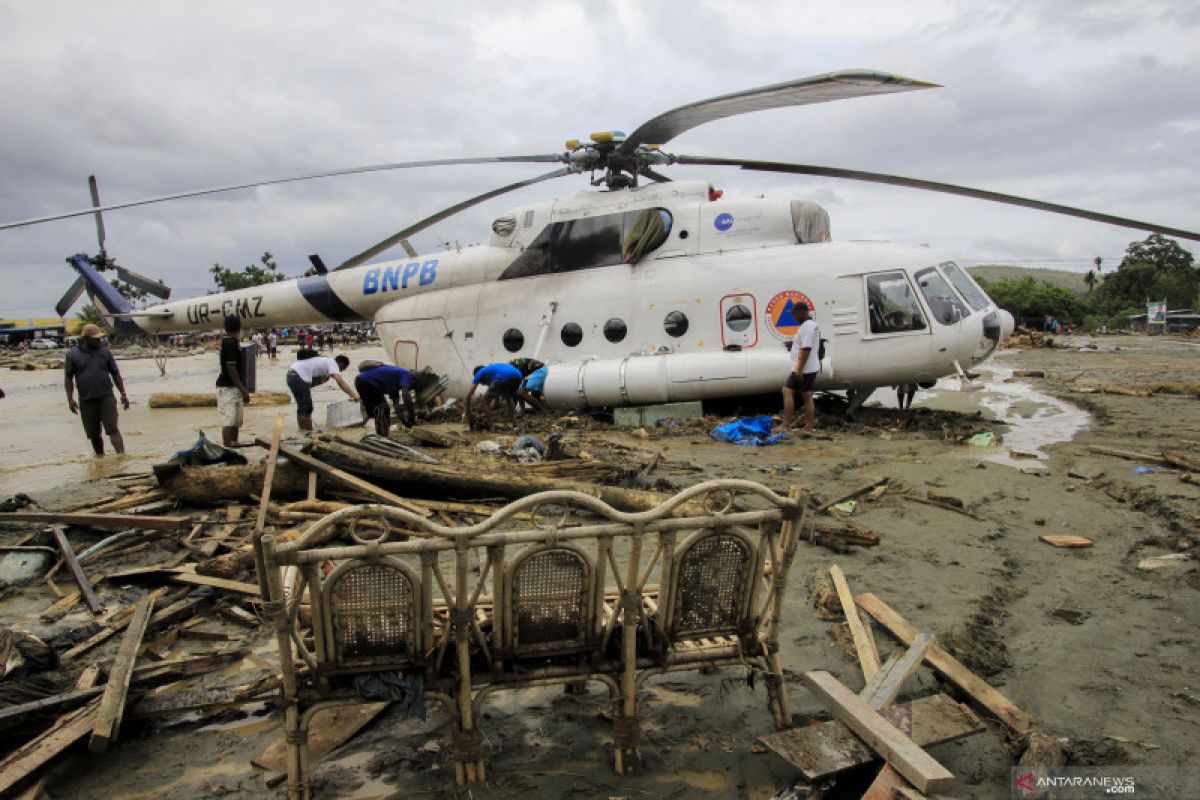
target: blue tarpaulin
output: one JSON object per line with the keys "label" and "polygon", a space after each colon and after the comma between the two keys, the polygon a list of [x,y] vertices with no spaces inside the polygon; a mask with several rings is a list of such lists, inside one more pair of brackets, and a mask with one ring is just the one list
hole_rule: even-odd
{"label": "blue tarpaulin", "polygon": [[771,434],[772,418],[768,416],[755,416],[736,420],[717,427],[709,434],[714,440],[728,442],[739,445],[773,445],[786,436],[786,432]]}

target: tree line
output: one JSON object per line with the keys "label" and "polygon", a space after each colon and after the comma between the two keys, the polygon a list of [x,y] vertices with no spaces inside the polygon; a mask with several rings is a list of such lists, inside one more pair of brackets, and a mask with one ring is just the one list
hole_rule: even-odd
{"label": "tree line", "polygon": [[1117,268],[1101,275],[1101,261],[1084,277],[1088,292],[1082,295],[1031,276],[978,281],[997,304],[1012,313],[1018,323],[1038,328],[1046,314],[1091,331],[1103,326],[1113,329],[1128,327],[1128,316],[1146,313],[1146,302],[1166,300],[1169,309],[1196,309],[1200,304],[1200,269],[1195,264],[1195,257],[1176,241],[1160,234],[1151,234],[1147,239],[1131,243]]}

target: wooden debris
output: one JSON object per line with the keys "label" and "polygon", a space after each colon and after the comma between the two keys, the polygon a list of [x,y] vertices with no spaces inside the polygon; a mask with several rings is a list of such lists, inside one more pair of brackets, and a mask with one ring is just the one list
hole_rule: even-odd
{"label": "wooden debris", "polygon": [[1188,457],[1180,453],[1171,452],[1163,450],[1162,459],[1171,466],[1181,469],[1193,471],[1200,471],[1200,460]]}
{"label": "wooden debris", "polygon": [[105,513],[132,508],[140,505],[165,499],[166,495],[161,489],[154,487],[150,487],[131,493],[119,499],[88,508],[88,513]]}
{"label": "wooden debris", "polygon": [[[170,408],[195,408],[216,407],[217,403],[216,393],[210,392],[194,393],[178,392],[158,392],[149,394],[148,407],[153,409]],[[286,392],[258,391],[251,394],[250,406],[272,406],[287,405],[293,401],[290,393]]]}
{"label": "wooden debris", "polygon": [[269,675],[253,684],[217,689],[204,689],[169,693],[145,697],[130,705],[126,715],[130,719],[139,719],[191,712],[208,712],[257,702],[277,696],[281,680],[277,676]]}
{"label": "wooden debris", "polygon": [[1094,541],[1085,537],[1081,536],[1065,534],[1048,534],[1039,536],[1039,540],[1058,548],[1083,548],[1093,546]]}
{"label": "wooden debris", "polygon": [[[225,539],[234,533],[238,527],[238,523],[246,509],[240,505],[226,506],[226,523],[221,526],[203,543],[198,547],[198,552],[206,557],[212,557]],[[270,465],[268,465],[268,473],[270,470]]]}
{"label": "wooden debris", "polygon": [[1065,741],[1050,735],[1038,728],[1034,727],[1028,733],[1025,738],[1026,748],[1017,762],[1020,767],[1055,767],[1062,766],[1066,761],[1066,755],[1064,747]]}
{"label": "wooden debris", "polygon": [[1156,464],[1169,465],[1166,459],[1156,455],[1113,448],[1092,445],[1087,448],[1090,452],[1129,460],[1145,462]]}
{"label": "wooden debris", "polygon": [[856,734],[878,752],[906,779],[922,792],[937,792],[950,789],[954,784],[954,776],[884,717],[879,714],[827,672],[814,671],[803,674],[804,684],[824,702],[831,712]]}
{"label": "wooden debris", "polygon": [[880,660],[874,640],[868,628],[864,625],[854,601],[844,574],[839,566],[833,564],[829,571],[850,629],[862,672],[866,681],[870,682],[880,668]]}
{"label": "wooden debris", "polygon": [[56,544],[68,569],[79,587],[79,591],[92,613],[97,615],[104,613],[104,606],[96,595],[90,581],[87,577],[79,563],[74,551],[66,537],[64,529],[59,524],[50,528]]}
{"label": "wooden debris", "polygon": [[[312,721],[308,742],[309,763],[314,764],[334,749],[348,740],[380,714],[388,706],[385,701],[365,704],[337,706],[317,712]],[[273,786],[286,779],[287,761],[287,746],[283,736],[275,740],[260,754],[250,761],[253,765],[276,773],[267,778],[267,786]]]}
{"label": "wooden debris", "polygon": [[[116,612],[109,617],[104,628],[83,642],[60,654],[59,659],[62,663],[69,662],[83,653],[102,643],[124,629],[129,624],[129,619],[138,607],[136,603]],[[157,600],[167,593],[167,589],[161,588],[149,594]]]}
{"label": "wooden debris", "polygon": [[4,522],[49,523],[59,525],[78,525],[96,528],[115,530],[135,529],[152,530],[184,530],[192,524],[190,517],[150,516],[56,512],[33,512],[23,511],[6,513],[0,521]]}
{"label": "wooden debris", "polygon": [[927,497],[923,498],[915,495],[904,495],[905,499],[915,502],[955,512],[963,515],[975,520],[980,520],[978,516],[962,507],[957,506]]}
{"label": "wooden debris", "polygon": [[875,480],[850,492],[828,501],[817,508],[817,513],[828,513],[831,508],[845,501],[856,498],[873,490],[882,485],[886,485],[891,479],[887,477],[875,479]]}
{"label": "wooden debris", "polygon": [[[924,658],[931,666],[989,710],[1017,733],[1026,734],[1033,725],[1032,718],[998,691],[977,676],[936,644],[931,644]],[[911,645],[921,633],[874,594],[866,593],[854,598],[857,604],[905,644]]]}
{"label": "wooden debris", "polygon": [[105,690],[89,741],[89,749],[93,752],[101,753],[106,751],[110,742],[117,738],[124,713],[125,703],[133,668],[141,641],[149,623],[155,600],[153,596],[148,595],[139,601],[131,617],[124,636],[111,668]]}
{"label": "wooden debris", "polygon": [[62,753],[84,737],[92,730],[101,702],[101,698],[96,698],[83,707],[62,716],[46,731],[11,753],[0,762],[0,797],[4,796],[47,766]]}
{"label": "wooden debris", "polygon": [[847,553],[854,552],[854,546],[870,547],[879,545],[880,539],[879,535],[863,525],[853,520],[846,520],[842,523],[837,525],[826,523],[813,523],[810,529],[810,544],[819,545],[840,553]]}
{"label": "wooden debris", "polygon": [[41,613],[39,618],[46,623],[51,623],[56,622],[68,613],[78,603],[81,598],[81,593],[78,591],[73,591],[58,600]]}
{"label": "wooden debris", "polygon": [[257,585],[187,572],[174,572],[169,575],[168,580],[175,583],[211,587],[222,591],[234,593],[249,597],[260,597],[260,590]]}
{"label": "wooden debris", "polygon": [[[423,517],[431,517],[431,511],[415,506],[394,494],[378,487],[369,482],[293,449],[280,446],[278,451],[291,461],[303,466],[315,473],[335,480],[357,490],[362,491],[384,502],[404,509]],[[272,446],[260,439],[256,441],[268,447]],[[376,456],[372,457],[387,461],[391,460]],[[362,453],[363,457],[371,454]]]}
{"label": "wooden debris", "polygon": [[933,644],[934,638],[932,634],[922,632],[903,655],[890,659],[869,681],[859,695],[872,709],[878,710],[891,704],[907,680],[920,666],[929,647]]}
{"label": "wooden debris", "polygon": [[[879,759],[879,755],[842,723],[835,720],[804,727],[793,728],[760,737],[759,741],[800,770],[807,781],[815,781]],[[982,721],[967,708],[942,693],[910,702],[879,709],[879,715],[899,727],[907,720],[911,723],[911,738],[916,745],[924,747],[965,737],[983,730]]]}
{"label": "wooden debris", "polygon": [[431,447],[442,448],[450,448],[462,440],[456,437],[432,430],[424,426],[416,426],[407,430],[408,435],[423,445]]}
{"label": "wooden debris", "polygon": [[1178,477],[1183,482],[1195,485],[1200,485],[1200,475],[1189,473],[1180,473]]}

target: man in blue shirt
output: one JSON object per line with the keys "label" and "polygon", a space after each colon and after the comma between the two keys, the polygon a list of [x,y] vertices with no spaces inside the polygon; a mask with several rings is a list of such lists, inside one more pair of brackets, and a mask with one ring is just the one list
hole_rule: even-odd
{"label": "man in blue shirt", "polygon": [[523,376],[519,369],[507,363],[499,362],[475,368],[473,381],[464,401],[466,409],[465,414],[468,427],[473,429],[471,411],[471,399],[480,385],[487,386],[487,394],[482,407],[486,420],[486,428],[491,426],[493,409],[503,400],[511,421],[515,424],[516,405],[515,400],[520,399],[532,403],[533,399],[521,386]]}
{"label": "man in blue shirt", "polygon": [[[416,424],[416,416],[412,393],[412,378],[409,370],[372,361],[364,361],[359,364],[355,385],[366,414],[374,419],[377,433],[381,436],[387,437],[391,422],[387,400],[391,399],[397,418],[408,428]],[[402,394],[407,414],[400,412],[400,395]]]}

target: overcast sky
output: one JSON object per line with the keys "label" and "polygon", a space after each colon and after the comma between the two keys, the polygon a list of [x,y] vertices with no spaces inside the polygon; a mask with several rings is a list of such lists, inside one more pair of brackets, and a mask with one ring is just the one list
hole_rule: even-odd
{"label": "overcast sky", "polygon": [[[1022,0],[783,2],[413,2],[77,2],[0,0],[0,221],[19,220],[89,206],[86,177],[95,173],[105,203],[347,166],[431,158],[556,152],[564,140],[611,127],[629,132],[662,110],[724,93],[850,67],[883,70],[941,84],[944,88],[767,112],[715,122],[683,134],[666,149],[679,153],[799,162],[887,172],[1007,192],[1188,229],[1200,228],[1200,3],[1193,0]],[[105,216],[109,253],[126,266],[167,281],[179,297],[210,291],[212,263],[241,268],[269,249],[289,275],[301,274],[314,251],[332,265],[411,223],[461,199],[549,169],[535,164],[451,167],[325,179],[111,212]],[[674,179],[708,179],[731,195],[814,199],[830,210],[835,239],[886,239],[948,248],[963,264],[1014,262],[1080,269],[1100,255],[1107,270],[1142,232],[977,201],[867,184],[678,166],[668,172]],[[88,217],[0,232],[0,317],[46,315],[74,277],[64,259],[73,252],[96,252],[94,225]],[[493,200],[413,237],[419,252],[486,240],[489,222],[510,207],[570,195],[587,187],[584,178],[572,175]]]}

